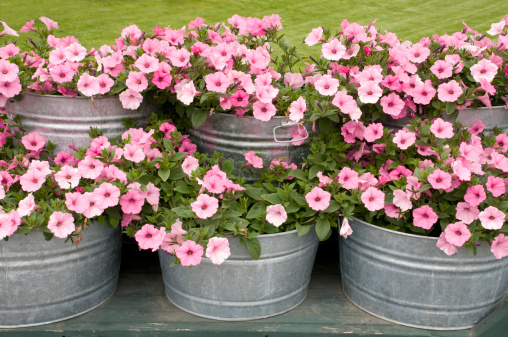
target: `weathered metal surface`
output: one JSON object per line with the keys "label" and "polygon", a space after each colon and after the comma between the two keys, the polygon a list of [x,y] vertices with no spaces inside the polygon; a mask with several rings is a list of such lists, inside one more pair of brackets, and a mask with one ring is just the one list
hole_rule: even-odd
{"label": "weathered metal surface", "polygon": [[318,245],[318,241],[314,228],[309,233],[301,237],[294,231],[284,233],[258,236],[262,251],[259,260],[253,260],[246,247],[241,245],[238,238],[230,238],[231,256],[220,265],[214,265],[209,259],[204,257],[200,265],[191,267],[175,266],[170,268],[173,258],[160,249],[159,254],[166,293],[171,302],[182,310],[198,316],[219,320],[238,321],[264,318],[284,313],[298,306],[305,299]]}
{"label": "weathered metal surface", "polygon": [[436,247],[437,238],[420,236],[397,232],[378,227],[353,218],[350,222],[354,234],[340,240],[340,254],[343,289],[346,296],[358,307],[378,317],[400,324],[426,329],[449,330],[470,328],[500,305],[508,287],[508,258],[497,260],[490,250],[490,246],[486,243],[480,244],[476,257],[462,246],[457,254],[449,256]]}
{"label": "weathered metal surface", "polygon": [[121,251],[120,230],[106,226],[102,226],[94,222],[82,234],[82,240],[78,249],[70,242],[57,238],[48,241],[44,239],[42,232],[33,232],[27,235],[14,233],[8,241],[0,240],[0,328],[34,326],[64,320],[82,314],[95,308],[107,300],[115,291],[119,274]]}
{"label": "weathered metal surface", "polygon": [[119,136],[126,130],[122,123],[124,118],[130,118],[138,122],[140,127],[146,125],[151,114],[159,110],[159,106],[146,103],[141,104],[139,111],[135,110],[124,109],[118,97],[103,97],[92,99],[81,97],[70,97],[51,95],[41,95],[29,93],[25,93],[21,100],[6,104],[7,115],[12,118],[16,115],[20,115],[22,125],[30,132],[38,132],[48,140],[56,144],[55,153],[62,151],[70,151],[68,144],[78,147],[90,146],[91,139],[88,133],[91,127],[96,127],[104,132],[108,138]]}

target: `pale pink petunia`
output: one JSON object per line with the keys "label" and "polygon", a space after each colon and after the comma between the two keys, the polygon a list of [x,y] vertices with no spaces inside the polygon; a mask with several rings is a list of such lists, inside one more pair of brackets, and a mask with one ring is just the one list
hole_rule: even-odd
{"label": "pale pink petunia", "polygon": [[447,122],[440,118],[436,118],[433,122],[430,128],[430,130],[436,137],[441,139],[445,139],[453,137],[454,132],[453,131],[453,124],[449,122]]}
{"label": "pale pink petunia", "polygon": [[42,185],[46,180],[46,175],[40,171],[38,170],[33,169],[29,170],[19,178],[19,181],[21,185],[22,190],[26,192],[34,192],[40,189]]}
{"label": "pale pink petunia", "polygon": [[459,222],[449,224],[444,231],[445,237],[447,242],[456,246],[459,247],[463,246],[465,242],[467,242],[471,236],[470,232],[466,225],[462,222],[458,221]]}
{"label": "pale pink petunia", "polygon": [[458,98],[462,95],[463,91],[463,90],[459,83],[454,80],[445,83],[443,83],[439,85],[437,90],[438,94],[438,98],[440,101],[447,102],[456,102]]}
{"label": "pale pink petunia", "polygon": [[199,166],[199,160],[192,156],[189,156],[185,158],[185,159],[182,163],[182,168],[183,172],[189,176],[193,173],[192,172],[196,170]]}
{"label": "pale pink petunia", "polygon": [[485,79],[488,83],[492,82],[498,71],[498,67],[494,63],[487,59],[481,59],[478,63],[474,65],[470,68],[471,74],[476,82],[480,82],[481,79]]}
{"label": "pale pink petunia", "polygon": [[388,95],[382,97],[380,102],[384,112],[389,115],[394,116],[398,116],[401,112],[404,107],[405,107],[405,102],[395,93],[393,92]]}
{"label": "pale pink petunia", "polygon": [[454,173],[455,173],[460,180],[466,181],[470,181],[471,179],[471,172],[468,168],[463,165],[461,160],[456,160],[451,164]]}
{"label": "pale pink petunia", "polygon": [[455,217],[463,222],[468,225],[472,223],[475,220],[477,220],[480,212],[478,208],[475,206],[471,206],[469,203],[465,202],[458,202],[456,208],[456,215]]}
{"label": "pale pink petunia", "polygon": [[367,142],[373,142],[378,139],[379,139],[383,136],[383,132],[384,126],[380,123],[370,123],[366,128],[364,132],[364,137]]}
{"label": "pale pink petunia", "polygon": [[99,94],[103,95],[109,92],[110,90],[113,86],[115,81],[106,74],[103,73],[98,76],[97,75],[97,79],[99,87]]}
{"label": "pale pink petunia", "polygon": [[458,247],[451,243],[449,243],[446,239],[444,231],[440,236],[436,244],[437,247],[442,250],[449,256],[450,256],[458,252],[457,248]]}
{"label": "pale pink petunia", "polygon": [[73,42],[68,46],[64,48],[64,54],[69,61],[74,62],[78,62],[84,59],[87,53],[87,49],[77,42]]}
{"label": "pale pink petunia", "polygon": [[289,73],[289,72],[284,75],[284,83],[294,89],[297,89],[301,87],[305,84],[305,81],[302,74],[298,73]]}
{"label": "pale pink petunia", "polygon": [[132,189],[127,191],[124,195],[121,196],[119,204],[121,205],[121,210],[125,213],[139,214],[145,201],[144,194],[142,191],[136,189]]}
{"label": "pale pink petunia", "polygon": [[316,44],[322,39],[323,29],[322,27],[316,27],[318,28],[313,28],[309,34],[306,38],[304,42],[309,46],[312,46]]}
{"label": "pale pink petunia", "polygon": [[211,237],[208,242],[205,255],[215,264],[218,265],[222,264],[231,254],[227,238]]}
{"label": "pale pink petunia", "polygon": [[473,186],[469,186],[464,197],[464,200],[473,206],[477,206],[481,204],[486,198],[486,194],[483,186],[481,185],[475,185]]}
{"label": "pale pink petunia", "polygon": [[22,87],[19,78],[17,78],[13,81],[0,81],[0,95],[2,95],[6,97],[7,98],[11,98],[15,96],[21,92]]}
{"label": "pale pink petunia", "polygon": [[393,204],[398,207],[400,211],[404,212],[411,209],[412,207],[411,197],[411,193],[409,193],[398,189],[393,191]]}
{"label": "pale pink petunia", "polygon": [[491,243],[491,250],[497,259],[500,259],[504,257],[508,256],[508,237],[503,234],[499,234]]}
{"label": "pale pink petunia", "polygon": [[426,205],[420,207],[413,210],[412,215],[413,213],[413,222],[414,226],[423,228],[427,230],[431,228],[438,220],[438,216],[430,206]]}
{"label": "pale pink petunia", "polygon": [[56,211],[50,215],[47,227],[54,235],[56,237],[64,239],[73,232],[75,231],[74,217],[69,213],[67,213]]}
{"label": "pale pink petunia", "polygon": [[40,208],[40,207],[35,204],[35,199],[32,193],[31,192],[28,196],[23,199],[19,201],[17,210],[16,210],[21,217],[25,216],[29,216],[32,212],[33,211]]}
{"label": "pale pink petunia", "polygon": [[430,49],[422,43],[414,43],[410,48],[406,50],[406,55],[409,60],[410,61],[414,63],[421,63],[425,61],[430,54]]}
{"label": "pale pink petunia", "polygon": [[485,229],[497,230],[502,228],[505,221],[505,217],[506,217],[505,213],[501,211],[497,208],[493,206],[486,207],[486,209],[479,213],[479,218],[482,225]]}
{"label": "pale pink petunia", "polygon": [[77,213],[78,213],[82,214],[89,206],[88,198],[80,193],[78,192],[69,192],[65,194],[66,201],[65,202],[68,209]]}
{"label": "pale pink petunia", "polygon": [[368,187],[367,190],[362,193],[361,198],[362,201],[364,205],[367,209],[368,210],[372,212],[380,210],[384,208],[385,204],[385,196],[384,192],[381,191],[374,187]]}
{"label": "pale pink petunia", "polygon": [[105,209],[111,207],[118,205],[121,192],[118,187],[110,183],[104,182],[97,188],[92,192],[95,194],[97,202],[101,205],[101,207]]}
{"label": "pale pink petunia", "polygon": [[7,35],[15,36],[19,36],[17,32],[8,26],[4,21],[0,21],[0,23],[3,27],[3,31],[0,31],[0,37]]}
{"label": "pale pink petunia", "polygon": [[338,182],[342,185],[341,187],[347,190],[356,189],[358,188],[359,182],[359,173],[353,170],[348,167],[343,167],[337,176],[337,178]]}
{"label": "pale pink petunia", "polygon": [[148,81],[145,74],[142,72],[131,71],[129,74],[127,79],[125,83],[129,89],[139,93],[146,89],[148,86]]}
{"label": "pale pink petunia", "polygon": [[268,121],[275,115],[277,111],[275,106],[271,103],[265,103],[261,101],[257,101],[252,105],[254,118],[261,121]]}
{"label": "pale pink petunia", "polygon": [[498,197],[502,195],[506,192],[506,188],[504,180],[503,178],[493,176],[489,176],[487,179],[486,187],[489,192],[491,192],[494,197]]}
{"label": "pale pink petunia", "polygon": [[383,91],[379,86],[378,84],[372,81],[368,81],[361,85],[358,89],[358,96],[361,102],[364,103],[371,103],[373,104],[377,102],[382,95]]}
{"label": "pale pink petunia", "polygon": [[289,117],[290,120],[295,122],[299,122],[304,117],[304,113],[309,110],[307,110],[306,102],[304,98],[300,96],[297,100],[292,102],[290,105],[289,112],[290,112]]}
{"label": "pale pink petunia", "polygon": [[101,173],[104,167],[104,165],[100,160],[93,158],[90,156],[86,156],[85,158],[78,163],[78,170],[82,177],[85,178],[91,179],[95,179],[100,176]]}
{"label": "pale pink petunia", "polygon": [[195,95],[196,97],[199,93],[196,89],[194,85],[193,81],[182,81],[174,86],[175,91],[177,95],[177,99],[183,103],[183,104],[188,105],[193,102]]}
{"label": "pale pink petunia", "polygon": [[27,150],[37,152],[43,149],[46,143],[46,142],[43,136],[42,136],[36,132],[32,132],[22,137],[21,141]]}
{"label": "pale pink petunia", "polygon": [[205,81],[207,90],[220,93],[225,94],[228,88],[233,82],[233,81],[226,76],[223,72],[219,71],[214,73],[206,75],[205,77]]}
{"label": "pale pink petunia", "polygon": [[207,173],[203,179],[203,187],[205,187],[208,192],[216,194],[219,194],[224,192],[226,188],[225,184],[226,180],[223,179],[216,175],[208,175]]}
{"label": "pale pink petunia", "polygon": [[58,23],[48,18],[43,16],[38,19],[43,22],[46,26],[49,33],[50,32],[52,28],[58,29]]}
{"label": "pale pink petunia", "polygon": [[433,74],[439,79],[450,78],[453,74],[453,65],[446,61],[442,60],[437,60],[434,64],[430,69]]}
{"label": "pale pink petunia", "polygon": [[83,211],[83,215],[88,218],[92,218],[101,215],[104,211],[105,210],[104,205],[101,204],[99,200],[100,200],[98,195],[94,193],[90,192],[85,192],[82,197],[86,199],[88,203],[87,208]]}
{"label": "pale pink petunia", "polygon": [[428,180],[432,187],[432,188],[437,189],[446,189],[450,187],[452,181],[452,177],[449,173],[445,172],[440,169],[436,169],[428,176]]}
{"label": "pale pink petunia", "polygon": [[246,166],[251,165],[256,168],[260,169],[263,168],[263,159],[260,157],[255,155],[254,151],[250,151],[244,154],[244,155],[247,162]]}
{"label": "pale pink petunia", "polygon": [[191,203],[192,210],[198,218],[205,219],[210,217],[214,215],[217,211],[219,204],[217,199],[206,194],[200,194],[197,198],[195,202]]}
{"label": "pale pink petunia", "polygon": [[323,43],[321,50],[322,57],[328,60],[337,61],[341,59],[344,55],[346,52],[346,47],[340,43],[339,39],[333,38],[327,43]]}
{"label": "pale pink petunia", "polygon": [[431,80],[426,80],[426,81],[422,83],[417,85],[412,91],[411,96],[413,97],[414,103],[418,104],[422,104],[426,105],[429,104],[434,97],[437,91],[434,88],[432,84]]}
{"label": "pale pink petunia", "polygon": [[277,205],[273,205],[267,206],[266,211],[266,221],[275,226],[276,227],[278,227],[284,223],[287,219],[287,214],[283,205],[279,204],[275,204]]}
{"label": "pale pink petunia", "polygon": [[119,95],[119,98],[121,102],[124,109],[129,109],[134,110],[138,108],[143,100],[143,96],[140,93],[128,88]]}
{"label": "pale pink petunia", "polygon": [[124,158],[135,163],[138,163],[144,160],[146,156],[145,155],[142,146],[135,144],[126,144],[123,150],[124,150],[123,154]]}
{"label": "pale pink petunia", "polygon": [[69,165],[64,165],[55,175],[55,179],[59,186],[63,189],[70,189],[76,187],[79,183],[81,176],[79,173],[78,169],[73,167]]}
{"label": "pale pink petunia", "polygon": [[3,238],[8,237],[14,233],[17,229],[20,223],[20,215],[15,211],[7,213],[0,213],[0,240],[5,239]]}
{"label": "pale pink petunia", "polygon": [[149,224],[144,224],[140,230],[135,233],[135,239],[138,244],[140,248],[145,250],[150,249],[154,252],[159,249],[162,243],[164,238],[166,235],[164,227],[157,229],[153,225]]}
{"label": "pale pink petunia", "polygon": [[158,70],[159,68],[159,61],[154,57],[147,54],[143,54],[135,61],[134,66],[136,66],[142,73],[147,74],[152,73]]}
{"label": "pale pink petunia", "polygon": [[160,189],[155,186],[152,182],[151,182],[146,185],[146,193],[145,198],[148,203],[153,206],[157,205],[159,204],[160,194]]}
{"label": "pale pink petunia", "polygon": [[200,264],[203,254],[204,248],[200,245],[191,240],[187,240],[179,247],[175,249],[175,254],[180,260],[182,266],[192,266]]}
{"label": "pale pink petunia", "polygon": [[319,187],[314,187],[310,192],[305,195],[305,198],[310,208],[316,211],[322,211],[327,209],[330,203],[331,198],[331,194],[328,192],[324,190]]}
{"label": "pale pink petunia", "polygon": [[393,144],[394,142],[397,146],[397,147],[403,150],[405,150],[411,146],[416,142],[416,134],[413,132],[409,131],[405,129],[400,129],[402,130],[397,131],[393,139]]}
{"label": "pale pink petunia", "polygon": [[349,224],[349,220],[345,217],[344,216],[342,223],[339,233],[342,237],[346,238],[353,233],[353,231]]}
{"label": "pale pink petunia", "polygon": [[336,79],[329,75],[323,75],[316,81],[315,81],[314,85],[317,91],[322,95],[327,96],[331,96],[335,95],[340,84],[339,80]]}
{"label": "pale pink petunia", "polygon": [[332,99],[332,104],[340,109],[342,113],[348,114],[350,115],[356,112],[356,111],[358,107],[357,103],[353,97],[349,95],[342,91],[338,91],[334,96],[333,101]]}
{"label": "pale pink petunia", "polygon": [[18,77],[19,67],[15,64],[11,63],[7,60],[0,59],[0,81],[12,82],[13,81]]}

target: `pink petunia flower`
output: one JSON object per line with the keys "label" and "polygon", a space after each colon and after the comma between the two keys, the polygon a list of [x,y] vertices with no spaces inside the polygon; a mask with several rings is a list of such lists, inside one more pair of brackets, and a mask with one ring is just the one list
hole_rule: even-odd
{"label": "pink petunia flower", "polygon": [[276,113],[276,107],[271,103],[265,103],[261,101],[258,101],[253,104],[253,115],[257,120],[264,121],[269,121]]}
{"label": "pink petunia flower", "polygon": [[32,212],[33,211],[41,208],[35,204],[35,199],[32,193],[31,192],[28,196],[23,199],[19,201],[17,210],[16,210],[19,215],[19,216],[23,217],[24,216],[29,216]]}
{"label": "pink petunia flower", "polygon": [[353,233],[352,229],[349,224],[349,220],[345,217],[344,216],[342,223],[339,233],[342,237],[346,238]]}
{"label": "pink petunia flower", "polygon": [[193,102],[195,95],[196,97],[199,93],[196,89],[194,85],[193,81],[182,81],[174,86],[175,91],[177,95],[177,99],[183,103],[183,104],[188,105]]}
{"label": "pink petunia flower", "polygon": [[374,187],[369,187],[367,190],[362,193],[361,198],[362,201],[364,205],[368,210],[372,212],[383,209],[385,204],[385,196],[384,192],[381,191]]}
{"label": "pink petunia flower", "polygon": [[331,194],[328,192],[318,187],[314,187],[310,192],[306,194],[305,198],[309,206],[312,209],[316,211],[322,211],[327,209],[330,203],[331,198]]}
{"label": "pink petunia flower", "polygon": [[327,43],[323,43],[321,50],[322,57],[328,60],[337,61],[341,59],[344,55],[346,52],[346,47],[340,43],[339,39],[333,38]]}
{"label": "pink petunia flower", "polygon": [[456,102],[458,98],[462,95],[463,91],[459,83],[454,80],[445,83],[443,83],[439,85],[437,90],[438,94],[438,98],[440,101],[447,102]]}
{"label": "pink petunia flower", "polygon": [[456,246],[459,247],[463,246],[465,242],[467,242],[471,236],[471,234],[469,230],[465,224],[459,221],[458,222],[449,224],[444,231],[445,237],[447,242]]}
{"label": "pink petunia flower", "polygon": [[123,154],[124,158],[135,163],[139,163],[145,159],[145,155],[142,147],[136,144],[126,144],[123,150],[124,150]]}
{"label": "pink petunia flower", "polygon": [[405,102],[395,93],[393,92],[388,95],[382,97],[380,102],[384,112],[389,115],[394,116],[398,116],[401,112],[404,107],[405,107]]}
{"label": "pink petunia flower", "polygon": [[211,237],[208,242],[205,255],[211,259],[212,263],[219,265],[223,263],[231,254],[227,238]]}
{"label": "pink petunia flower", "polygon": [[135,189],[131,189],[124,194],[120,199],[121,210],[125,213],[139,214],[145,201],[144,193],[142,191]]}
{"label": "pink petunia flower", "polygon": [[83,215],[88,218],[92,218],[100,215],[104,212],[105,208],[99,201],[100,200],[98,195],[91,192],[87,192],[83,194],[82,198],[86,199],[88,203],[87,208],[83,211]]}
{"label": "pink petunia flower", "polygon": [[146,74],[154,72],[158,70],[159,66],[159,61],[154,57],[147,54],[143,54],[136,60],[134,64],[142,73]]}
{"label": "pink petunia flower", "polygon": [[500,259],[506,256],[508,256],[508,237],[503,234],[499,234],[491,243],[491,249],[492,253],[496,256],[497,259]]}
{"label": "pink petunia flower", "polygon": [[412,213],[413,215],[413,222],[414,226],[420,227],[427,230],[431,228],[438,220],[438,216],[429,205],[425,205],[418,208],[414,209]]}
{"label": "pink petunia flower", "polygon": [[187,240],[179,247],[175,249],[176,256],[179,258],[182,266],[192,266],[200,264],[203,254],[204,248],[200,245],[191,240]]}
{"label": "pink petunia flower", "polygon": [[13,212],[5,213],[0,213],[0,240],[13,234],[17,229],[20,223],[20,215],[15,211],[11,211]]}
{"label": "pink petunia flower", "polygon": [[444,231],[440,236],[436,244],[437,247],[442,250],[449,256],[450,256],[458,252],[457,248],[458,247],[453,244],[447,241],[446,238]]}
{"label": "pink petunia flower", "polygon": [[66,200],[66,206],[69,210],[74,211],[81,214],[89,207],[89,202],[87,197],[78,192],[69,192],[65,194]]}
{"label": "pink petunia flower", "polygon": [[276,227],[278,227],[284,223],[287,219],[287,214],[284,207],[280,204],[275,204],[277,205],[273,205],[267,206],[266,211],[266,221],[275,226]]}
{"label": "pink petunia flower", "polygon": [[456,218],[461,221],[468,225],[472,223],[475,220],[477,220],[480,212],[478,208],[475,206],[473,206],[466,202],[459,202],[458,204],[457,202],[456,213]]}
{"label": "pink petunia flower", "polygon": [[140,248],[145,250],[150,249],[154,252],[159,249],[162,243],[164,238],[166,235],[164,226],[160,230],[156,228],[150,224],[145,224],[140,230],[135,233],[135,238]]}
{"label": "pink petunia flower", "polygon": [[351,114],[355,113],[358,107],[357,103],[353,97],[349,95],[348,95],[342,91],[338,91],[334,96],[333,101],[332,99],[332,104],[340,109],[342,113],[351,115]]}
{"label": "pink petunia flower", "polygon": [[345,168],[342,168],[337,177],[338,182],[343,186],[341,187],[347,190],[356,189],[357,189],[359,184],[359,173],[353,170],[348,167],[343,167]]}
{"label": "pink petunia flower", "polygon": [[306,102],[304,98],[303,97],[299,97],[296,101],[294,101],[290,104],[289,113],[290,111],[289,118],[289,119],[295,122],[299,122],[304,117],[304,113],[309,110],[307,110]]}
{"label": "pink petunia flower", "polygon": [[479,218],[482,225],[485,229],[497,230],[502,228],[505,220],[506,215],[500,210],[493,206],[489,206],[483,211],[479,213]]}
{"label": "pink petunia flower", "polygon": [[439,169],[435,169],[428,177],[428,180],[432,187],[432,188],[437,189],[446,189],[450,188],[452,180],[452,176],[450,174]]}
{"label": "pink petunia flower", "polygon": [[46,17],[40,17],[39,20],[43,22],[46,26],[49,33],[50,32],[52,28],[58,29],[58,23]]}
{"label": "pink petunia flower", "polygon": [[[379,86],[378,84],[372,81],[368,81],[361,85],[358,90],[358,96],[361,102],[364,103],[370,103],[375,104],[379,99],[382,95],[383,91]],[[398,106],[399,106],[399,102],[397,101],[393,101],[396,103],[391,103]],[[393,110],[389,110],[392,111],[393,113]]]}
{"label": "pink petunia flower", "polygon": [[245,166],[251,165],[255,168],[261,169],[262,167],[263,169],[263,160],[262,158],[255,155],[254,151],[250,151],[244,154],[244,155],[247,162]]}
{"label": "pink petunia flower", "polygon": [[191,203],[192,210],[199,218],[204,219],[208,218],[212,216],[217,212],[218,206],[218,199],[217,199],[206,194],[200,194],[197,198],[195,202]]}
{"label": "pink petunia flower", "polygon": [[453,65],[446,61],[442,60],[437,60],[434,64],[430,69],[433,74],[439,79],[443,79],[451,77],[453,74]]}
{"label": "pink petunia flower", "polygon": [[158,205],[159,203],[160,193],[160,189],[156,187],[153,183],[149,182],[146,186],[146,193],[145,198],[148,203],[153,206]]}
{"label": "pink petunia flower", "polygon": [[437,118],[432,124],[430,128],[430,131],[438,138],[443,139],[447,139],[453,137],[453,124],[445,121],[441,118]]}
{"label": "pink petunia flower", "polygon": [[474,65],[470,68],[471,74],[476,82],[480,82],[481,78],[487,80],[489,83],[492,82],[498,70],[498,66],[497,66],[488,59],[481,59],[478,63]]}
{"label": "pink petunia flower", "polygon": [[74,219],[72,215],[73,214],[56,211],[50,215],[47,227],[56,237],[64,239],[73,232],[75,231]]}
{"label": "pink petunia flower", "polygon": [[121,102],[124,109],[130,109],[134,110],[138,108],[143,100],[143,96],[139,93],[129,88],[119,94],[119,98]]}
{"label": "pink petunia flower", "polygon": [[398,207],[400,211],[404,212],[411,209],[412,208],[411,195],[410,193],[400,190],[399,191],[398,189],[393,191],[393,204]]}
{"label": "pink petunia flower", "polygon": [[314,84],[314,85],[316,89],[321,95],[328,96],[332,96],[336,93],[340,83],[337,79],[333,78],[329,75],[322,75]]}
{"label": "pink petunia flower", "polygon": [[306,38],[304,42],[309,46],[312,46],[316,44],[322,39],[323,29],[322,27],[316,27],[318,28],[313,28],[309,34]]}
{"label": "pink petunia flower", "polygon": [[46,175],[38,170],[32,169],[31,169],[21,176],[19,180],[22,190],[26,192],[34,192],[40,189],[42,185],[46,180]]}
{"label": "pink petunia flower", "polygon": [[70,189],[78,186],[81,176],[79,173],[78,169],[68,165],[64,165],[55,175],[55,179],[59,186],[63,189]]}
{"label": "pink petunia flower", "polygon": [[118,205],[121,192],[119,188],[114,185],[110,183],[104,182],[97,188],[93,192],[96,197],[96,202],[100,204],[104,209]]}
{"label": "pink petunia flower", "polygon": [[411,96],[413,97],[414,103],[418,104],[422,104],[426,105],[429,104],[435,95],[436,91],[433,86],[431,80],[427,80],[421,84],[417,85],[412,91]]}
{"label": "pink petunia flower", "polygon": [[45,139],[41,135],[36,132],[32,132],[22,137],[21,141],[27,150],[37,152],[43,149],[46,143]]}
{"label": "pink petunia flower", "polygon": [[369,142],[373,142],[378,139],[380,139],[383,135],[383,125],[380,123],[370,123],[366,128],[363,135],[366,141]]}
{"label": "pink petunia flower", "polygon": [[502,195],[506,192],[506,187],[503,179],[499,177],[491,176],[489,176],[487,180],[486,187],[489,192],[491,192],[494,197],[498,197]]}
{"label": "pink petunia flower", "polygon": [[216,92],[220,93],[225,94],[228,87],[234,82],[226,76],[223,72],[219,71],[212,74],[209,74],[205,76],[205,78],[206,88],[210,91]]}
{"label": "pink petunia flower", "polygon": [[416,141],[416,134],[413,132],[409,131],[405,129],[400,129],[402,130],[397,131],[393,139],[393,141],[397,146],[399,148],[403,150],[405,150],[415,143]]}
{"label": "pink petunia flower", "polygon": [[486,198],[486,194],[483,186],[481,185],[479,185],[469,186],[464,197],[464,200],[470,204],[472,206],[477,206],[481,204]]}
{"label": "pink petunia flower", "polygon": [[93,158],[90,156],[85,156],[85,158],[78,163],[78,170],[82,177],[85,178],[91,179],[95,179],[99,177],[104,167],[104,165],[100,160]]}

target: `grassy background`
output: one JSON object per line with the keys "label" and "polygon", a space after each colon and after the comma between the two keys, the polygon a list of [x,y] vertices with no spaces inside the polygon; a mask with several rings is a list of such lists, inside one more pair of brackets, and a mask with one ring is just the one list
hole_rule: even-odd
{"label": "grassy background", "polygon": [[46,16],[58,22],[60,28],[55,36],[75,35],[85,47],[97,47],[106,43],[110,44],[119,36],[122,29],[131,24],[137,24],[142,30],[150,31],[157,25],[164,27],[180,28],[198,16],[202,17],[209,23],[224,22],[234,14],[261,17],[265,15],[277,14],[281,15],[284,31],[291,43],[299,45],[311,29],[320,25],[335,30],[344,18],[366,25],[377,18],[376,27],[381,31],[387,30],[395,33],[401,38],[416,41],[422,37],[434,34],[452,33],[463,28],[462,19],[474,29],[484,32],[490,28],[490,24],[498,21],[508,13],[508,1],[490,0],[465,0],[457,1],[441,0],[417,1],[403,0],[262,0],[98,0],[0,0],[0,20],[5,21],[11,28],[18,30],[30,19]]}

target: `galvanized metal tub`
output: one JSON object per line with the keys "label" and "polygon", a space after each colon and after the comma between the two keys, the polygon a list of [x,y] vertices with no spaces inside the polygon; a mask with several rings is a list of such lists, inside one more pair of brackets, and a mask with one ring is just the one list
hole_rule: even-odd
{"label": "galvanized metal tub", "polygon": [[104,97],[94,98],[93,103],[90,98],[80,97],[71,97],[25,93],[20,101],[16,101],[12,103],[7,103],[6,108],[9,119],[20,114],[22,125],[30,132],[38,132],[48,140],[56,144],[55,153],[62,151],[70,151],[68,145],[72,145],[76,147],[82,147],[90,145],[91,140],[88,133],[91,127],[96,127],[104,132],[108,138],[119,136],[126,130],[122,123],[124,118],[130,118],[138,122],[140,127],[147,125],[148,120],[152,113],[160,110],[160,106],[147,103],[142,103],[139,110],[124,109],[118,97]]}
{"label": "galvanized metal tub", "polygon": [[[225,159],[231,159],[239,163],[245,163],[244,153],[251,151],[262,155],[265,167],[269,166],[272,160],[280,160],[300,165],[310,152],[308,135],[312,134],[311,125],[299,126],[295,123],[286,123],[286,116],[274,116],[270,121],[264,122],[251,117],[239,117],[231,114],[215,113],[208,117],[204,124],[196,130],[189,129],[190,138],[197,145],[198,151],[212,155],[216,151],[222,153]],[[299,127],[302,131],[302,136],[292,141],[292,133],[297,131]],[[304,141],[301,145],[293,145],[299,139]]]}
{"label": "galvanized metal tub", "polygon": [[174,259],[159,249],[159,254],[166,294],[170,301],[179,308],[194,315],[217,320],[240,321],[264,318],[284,313],[296,307],[305,299],[319,241],[313,228],[309,233],[299,238],[296,231],[259,236],[262,252],[259,260],[253,260],[245,247],[241,245],[238,238],[230,238],[231,256],[220,265],[214,265],[206,256],[198,266],[184,267],[180,265],[169,267]]}
{"label": "galvanized metal tub", "polygon": [[10,328],[40,325],[63,320],[77,316],[96,308],[112,296],[116,288],[120,266],[121,251],[120,230],[93,222],[83,233],[79,249],[73,244],[58,238],[46,241],[41,231],[27,234],[14,234],[6,241],[0,240],[0,328]]}
{"label": "galvanized metal tub", "polygon": [[[474,108],[468,108],[459,111],[458,115],[456,120],[464,126],[471,126],[479,119],[484,123],[486,134],[492,136],[493,134],[493,130],[496,126],[505,133],[508,133],[508,110],[503,106],[494,106],[491,108],[483,107],[472,109]],[[406,117],[399,119],[394,119],[387,115],[387,120],[382,123],[386,127],[396,130],[402,129],[405,125],[410,124],[410,118]],[[441,118],[449,122],[453,122],[453,118],[445,112],[443,112]]]}
{"label": "galvanized metal tub", "polygon": [[349,223],[353,230],[353,234],[345,239],[341,236],[340,247],[340,265],[342,276],[342,284],[345,295],[358,307],[376,316],[396,323],[413,327],[437,330],[454,330],[470,328],[500,305],[508,287],[508,258],[497,260],[491,252],[488,243],[483,243],[479,246],[476,257],[462,246],[457,254],[449,256],[436,247],[437,238],[420,236],[392,231],[352,218]]}

